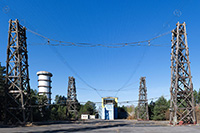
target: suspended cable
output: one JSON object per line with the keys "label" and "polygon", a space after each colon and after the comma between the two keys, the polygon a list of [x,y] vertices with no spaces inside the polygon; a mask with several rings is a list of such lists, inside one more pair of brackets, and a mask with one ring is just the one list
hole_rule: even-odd
{"label": "suspended cable", "polygon": [[[108,90],[102,89],[97,89],[97,91],[101,91],[110,92],[117,92],[119,90],[110,90],[112,89]],[[128,89],[124,89],[120,91],[124,91],[127,90],[125,91],[136,89],[138,88],[126,88]],[[82,90],[90,90],[92,89],[86,88],[77,88],[75,89]]]}
{"label": "suspended cable", "polygon": [[54,47],[50,47],[56,54],[57,56],[60,60],[61,61],[65,64],[63,65],[66,65],[74,74],[74,75],[78,76],[76,77],[78,78],[87,86],[97,92],[97,94],[101,97],[102,97],[95,87],[94,87],[89,84],[75,71],[69,64],[61,54],[57,51],[56,47],[52,48]]}
{"label": "suspended cable", "polygon": [[[53,46],[70,46],[87,47],[93,47],[100,46],[110,48],[118,48],[126,46],[155,46],[150,44],[151,42],[152,41],[158,38],[166,35],[170,33],[171,32],[167,32],[163,34],[161,34],[155,37],[148,40],[142,41],[133,42],[129,43],[119,43],[107,45],[99,44],[82,43],[77,43],[61,41],[53,39],[51,39],[42,35],[31,30],[27,29],[30,32],[38,36],[43,38],[43,39],[47,40],[47,43],[43,44],[45,45],[45,44]],[[144,53],[141,59],[136,67],[136,68],[131,75],[127,82],[125,82],[125,83],[122,87],[118,89],[116,95],[114,96],[117,96],[118,92],[125,87],[132,78],[138,68],[141,63],[141,61],[144,57]],[[89,87],[96,91],[97,92],[99,96],[101,96],[98,92],[98,90],[94,87],[93,87],[83,80],[74,70],[71,69],[73,68],[68,66],[70,66],[67,62],[67,66],[75,73],[76,73],[75,76],[76,74],[78,78]],[[55,51],[59,57],[60,56],[64,61],[64,57],[61,57],[61,54],[58,53],[58,51]],[[148,45],[141,45],[142,43],[146,43],[144,42],[148,42]],[[52,44],[51,41],[58,42],[57,44]],[[161,46],[159,45],[154,45],[157,46]],[[40,45],[39,43],[38,45]],[[55,50],[54,48],[53,50]],[[66,62],[65,60],[64,62]]]}
{"label": "suspended cable", "polygon": [[[61,41],[53,39],[51,39],[42,35],[31,30],[27,29],[30,32],[38,36],[43,38],[43,39],[47,40],[47,42],[42,44],[40,43],[35,44],[38,45],[42,45],[59,46],[70,46],[87,47],[92,47],[99,46],[111,48],[117,48],[127,46],[127,45],[132,46],[155,46],[153,45],[151,45],[150,42],[158,38],[166,35],[170,33],[171,32],[167,32],[163,34],[157,36],[148,40],[135,42],[129,43],[123,43],[109,44],[111,45],[115,45],[117,46],[112,46],[99,44],[93,45],[89,43],[76,43]],[[94,87],[90,85],[77,74],[71,66],[67,63],[65,59],[54,47],[54,51],[61,60],[62,61],[64,61],[64,63],[76,76],[85,84],[90,88],[91,88],[97,92],[100,97],[102,97],[101,96],[98,91],[102,91],[103,90],[99,90]],[[128,80],[122,87],[115,91],[117,92],[115,96],[117,96],[118,92],[126,86],[131,79],[132,77],[135,73],[141,63],[141,61],[144,57],[145,52],[144,52],[141,59],[137,65],[136,69],[133,72]],[[57,44],[52,44],[51,41],[60,42]],[[140,45],[145,42],[148,42],[148,45]],[[156,46],[160,46],[162,45],[154,45]],[[110,91],[109,89],[108,91]],[[133,45],[134,44],[136,45]]]}
{"label": "suspended cable", "polygon": [[[31,107],[36,107],[49,106],[64,105],[65,105],[65,104],[67,100],[59,100],[60,104],[52,104],[38,105],[31,105]],[[126,100],[128,101],[119,101],[118,104],[122,104],[125,103],[123,104],[128,103],[138,103],[138,100],[130,100],[132,101]],[[147,99],[148,101],[152,101],[161,98],[159,97],[155,97]],[[100,102],[92,102],[96,104],[100,104],[103,102],[98,101]],[[168,97],[171,95],[166,95],[162,97],[166,98],[164,97]],[[88,102],[84,102],[80,101],[81,102],[78,102],[83,104]]]}
{"label": "suspended cable", "polygon": [[[98,46],[110,48],[119,48],[127,46],[154,46],[158,47],[161,45],[155,45],[151,44],[152,41],[158,38],[162,37],[171,33],[170,31],[159,35],[148,40],[132,42],[128,43],[122,43],[100,44],[85,43],[81,43],[69,42],[63,41],[52,39],[40,34],[29,29],[26,30],[29,31],[29,32],[34,34],[46,40],[48,42],[44,44],[53,46],[69,46],[86,47],[98,47]],[[55,42],[57,43],[54,43]]]}
{"label": "suspended cable", "polygon": [[131,74],[129,78],[124,84],[121,88],[118,89],[115,95],[115,98],[120,91],[121,90],[127,85],[135,74],[141,63],[145,55],[146,51],[146,48],[144,52],[143,52],[142,56],[137,65],[133,72]]}

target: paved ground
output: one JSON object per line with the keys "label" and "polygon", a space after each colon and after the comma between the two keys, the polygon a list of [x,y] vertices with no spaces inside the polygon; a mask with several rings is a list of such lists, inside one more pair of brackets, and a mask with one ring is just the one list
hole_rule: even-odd
{"label": "paved ground", "polygon": [[164,122],[145,121],[125,120],[103,121],[105,120],[89,120],[87,121],[67,122],[52,122],[44,124],[39,123],[32,125],[34,126],[26,127],[1,127],[0,129],[0,133],[19,132],[45,133],[53,132],[57,133],[68,132],[107,132],[112,132],[116,133],[121,132],[145,133],[196,133],[200,133],[200,126],[198,125],[177,126],[173,127],[175,126],[168,125],[168,122]]}

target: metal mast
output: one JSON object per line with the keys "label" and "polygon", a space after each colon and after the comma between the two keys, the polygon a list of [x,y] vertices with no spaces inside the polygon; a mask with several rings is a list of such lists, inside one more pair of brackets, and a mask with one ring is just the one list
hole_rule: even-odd
{"label": "metal mast", "polygon": [[176,25],[176,29],[172,30],[172,34],[171,59],[171,86],[170,91],[171,95],[170,110],[171,110],[170,117],[170,123],[175,125],[180,123],[179,122],[187,123],[191,123],[195,124],[196,122],[193,93],[193,86],[191,72],[190,68],[189,55],[188,45],[187,41],[186,26],[185,22],[181,24],[178,22]]}
{"label": "metal mast", "polygon": [[146,77],[141,77],[140,80],[139,95],[138,106],[137,115],[137,119],[140,120],[149,120],[148,105],[147,94],[146,81]]}
{"label": "metal mast", "polygon": [[67,101],[67,112],[66,110],[67,114],[67,117],[70,118],[74,116],[76,120],[78,116],[77,106],[78,104],[76,92],[75,79],[74,77],[69,77],[68,86]]}
{"label": "metal mast", "polygon": [[8,124],[24,124],[28,121],[30,120],[30,89],[29,80],[28,63],[28,59],[26,39],[26,28],[20,25],[18,20],[14,20],[10,20],[9,23],[8,42],[7,51],[6,72],[6,86],[5,90],[6,94],[6,98],[5,102],[6,108],[6,116],[5,123]]}

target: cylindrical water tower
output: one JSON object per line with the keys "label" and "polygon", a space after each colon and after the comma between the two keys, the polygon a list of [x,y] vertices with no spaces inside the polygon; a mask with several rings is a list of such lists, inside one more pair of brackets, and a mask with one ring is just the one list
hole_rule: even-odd
{"label": "cylindrical water tower", "polygon": [[51,78],[53,76],[50,72],[44,71],[40,71],[38,72],[37,73],[38,79],[38,83],[39,95],[46,95],[48,100],[48,104],[51,104],[51,87],[52,89],[51,85],[51,81],[52,83]]}

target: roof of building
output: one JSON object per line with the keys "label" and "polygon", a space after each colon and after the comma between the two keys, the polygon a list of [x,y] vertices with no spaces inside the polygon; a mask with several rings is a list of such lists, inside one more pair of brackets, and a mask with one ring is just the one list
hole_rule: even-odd
{"label": "roof of building", "polygon": [[37,75],[49,75],[51,78],[53,76],[52,73],[45,71],[41,71],[37,72]]}
{"label": "roof of building", "polygon": [[118,97],[102,97],[102,99],[113,99],[117,98],[118,100]]}

